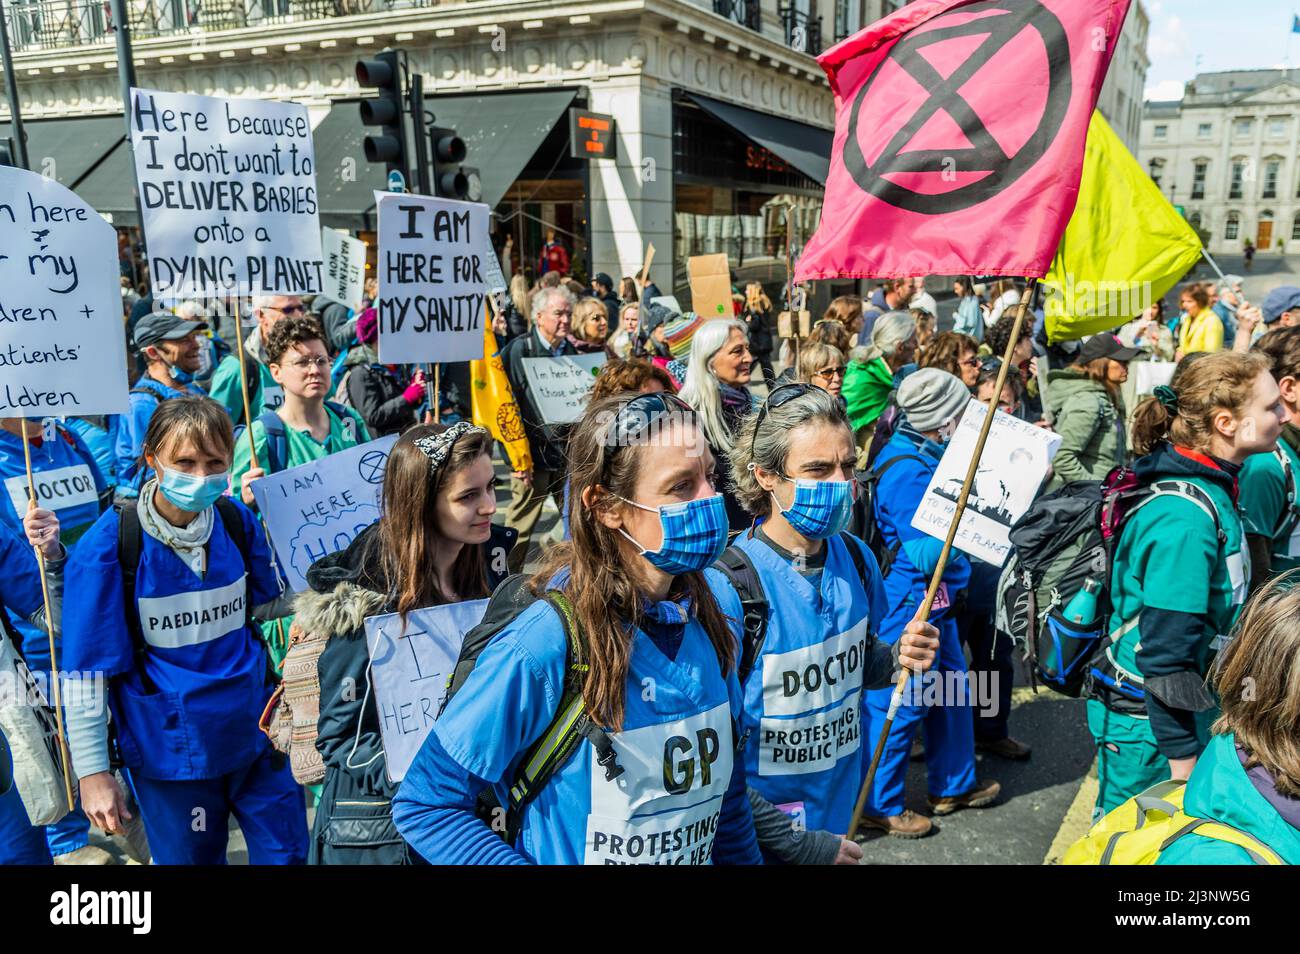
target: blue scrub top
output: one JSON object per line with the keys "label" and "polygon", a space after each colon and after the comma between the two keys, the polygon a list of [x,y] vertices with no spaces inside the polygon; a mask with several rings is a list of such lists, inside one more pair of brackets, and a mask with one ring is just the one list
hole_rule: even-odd
{"label": "blue scrub top", "polygon": [[[724,679],[708,636],[693,616],[688,622],[675,660],[668,659],[642,630],[635,633],[626,685],[624,730],[610,735],[624,774],[608,782],[589,745],[583,744],[526,807],[517,849],[528,861],[539,864],[708,864],[725,793],[731,781],[734,755],[733,717],[740,709],[739,687],[733,674]],[[480,655],[476,667],[432,729],[447,754],[466,771],[492,782],[502,805],[507,803],[505,780],[513,780],[522,755],[554,718],[563,691],[566,640],[560,618],[549,604],[540,600],[522,613]]]}
{"label": "blue scrub top", "polygon": [[246,574],[243,556],[214,513],[208,570],[201,579],[171,550],[144,533],[135,587],[145,646],[142,675],[126,620],[117,548],[118,512],[109,509],[82,539],[67,571],[63,614],[64,668],[112,676],[110,703],[123,760],[128,767],[146,777],[165,780],[212,779],[248,766],[269,745],[257,723],[272,690],[267,681],[267,653],[258,631],[246,625],[246,600],[255,606],[275,599],[281,592],[266,539],[251,512],[237,502],[250,552],[250,574]]}
{"label": "blue scrub top", "polygon": [[[749,556],[758,573],[769,607],[769,620],[760,657],[742,688],[745,708],[741,720],[747,783],[766,799],[812,829],[846,832],[865,769],[861,730],[862,689],[877,629],[888,608],[876,561],[861,543],[869,573],[866,590],[844,541],[838,536],[826,540],[826,560],[817,583],[805,578],[758,536],[745,533],[734,543]],[[705,574],[724,614],[740,618],[739,596],[722,573],[711,568]]]}
{"label": "blue scrub top", "polygon": [[6,525],[0,523],[0,601],[6,609],[23,617],[30,616],[43,607],[43,597],[38,566],[34,551],[25,538]]}

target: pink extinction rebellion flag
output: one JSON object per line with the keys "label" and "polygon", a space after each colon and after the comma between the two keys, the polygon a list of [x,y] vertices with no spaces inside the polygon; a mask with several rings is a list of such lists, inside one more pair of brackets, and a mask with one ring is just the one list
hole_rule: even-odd
{"label": "pink extinction rebellion flag", "polygon": [[836,98],[836,126],[820,226],[797,261],[796,281],[841,277],[899,277],[942,274],[1045,276],[1076,203],[1089,122],[1131,0],[919,0],[834,46],[819,57]]}

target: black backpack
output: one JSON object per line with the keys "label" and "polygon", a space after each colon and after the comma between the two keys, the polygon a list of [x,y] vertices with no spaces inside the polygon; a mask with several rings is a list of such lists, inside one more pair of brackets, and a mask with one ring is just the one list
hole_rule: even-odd
{"label": "black backpack", "polygon": [[[136,580],[143,544],[143,531],[134,500],[113,505],[118,517],[118,559],[122,581],[122,593],[127,627],[131,638],[137,669],[147,688],[152,691],[143,663],[148,647],[143,635],[136,598]],[[246,572],[251,579],[252,569],[251,556],[243,522],[237,506],[230,498],[220,497],[213,506],[227,534],[236,545],[243,559]],[[251,627],[253,622],[251,595],[246,592],[245,624]],[[204,548],[210,555],[211,537]]]}
{"label": "black backpack", "polygon": [[[516,841],[523,819],[524,809],[575,752],[584,738],[591,742],[596,751],[596,762],[604,768],[606,781],[612,781],[624,773],[608,734],[586,715],[581,691],[587,673],[585,637],[573,616],[571,604],[560,590],[548,590],[541,598],[551,604],[562,622],[566,640],[565,682],[561,698],[552,722],[526,752],[509,787],[507,805],[501,806],[491,788],[478,795],[476,813],[511,845]],[[524,574],[513,574],[501,582],[491,596],[482,621],[466,633],[439,712],[439,717],[475,667],[480,654],[500,632],[537,600]]]}
{"label": "black backpack", "polygon": [[[747,553],[735,545],[727,547],[713,567],[725,575],[738,594],[742,609],[743,633],[741,652],[737,667],[738,679],[742,687],[756,665],[764,644],[770,613],[770,606],[757,571]],[[863,542],[853,540],[853,535],[844,530],[839,536],[848,550],[863,586],[867,591],[868,569]],[[743,747],[743,738],[739,747]]]}
{"label": "black backpack", "polygon": [[875,505],[880,480],[896,464],[906,459],[924,463],[924,458],[913,454],[902,454],[892,458],[879,467],[856,472],[855,479],[858,483],[858,494],[853,506],[853,514],[850,526],[851,532],[867,545],[878,565],[882,578],[888,575],[900,549],[900,545],[887,546],[876,522]]}

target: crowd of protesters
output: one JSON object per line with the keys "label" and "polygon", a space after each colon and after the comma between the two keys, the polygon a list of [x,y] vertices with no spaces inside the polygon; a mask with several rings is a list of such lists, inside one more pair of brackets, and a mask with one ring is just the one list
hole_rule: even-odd
{"label": "crowd of protesters", "polygon": [[[32,827],[15,790],[0,797],[0,861],[108,864],[89,827],[121,835],[138,858],[186,865],[224,862],[229,816],[237,818],[253,863],[859,863],[865,847],[845,837],[877,735],[893,724],[861,819],[865,828],[908,839],[931,834],[936,816],[998,804],[1001,787],[979,758],[1030,759],[1009,720],[1019,647],[994,624],[1001,568],[953,551],[927,619],[915,618],[940,567],[941,542],[912,526],[921,500],[972,397],[1060,436],[1041,496],[1130,471],[1141,485],[1180,480],[1195,493],[1158,496],[1125,523],[1111,553],[1106,647],[1087,686],[1087,723],[1097,745],[1098,808],[1107,812],[1165,778],[1189,779],[1188,804],[1300,861],[1300,765],[1285,738],[1300,692],[1284,678],[1297,657],[1293,595],[1275,579],[1300,564],[1300,287],[1275,287],[1255,307],[1237,277],[1179,286],[1169,316],[1159,302],[1116,332],[1049,344],[1041,302],[1016,282],[956,278],[950,329],[922,278],[889,279],[863,296],[837,296],[802,338],[778,333],[779,291],[754,282],[734,287],[734,316],[714,320],[676,311],[648,277],[575,281],[555,252],[536,283],[515,274],[492,325],[532,462],[509,476],[510,504],[497,515],[496,446],[453,383],[435,394],[429,369],[380,362],[374,286],[358,311],[324,297],[260,296],[220,314],[188,301],[166,310],[123,295],[135,368],[128,413],[107,419],[0,420],[0,466],[8,483],[24,474],[23,434],[35,469],[73,489],[46,508],[11,494],[0,513],[6,631],[33,670],[50,670],[49,630],[64,670],[108,679],[108,706],[64,705],[78,804],[56,825]],[[388,778],[376,704],[368,686],[365,618],[488,597],[517,594],[398,785]],[[306,593],[286,593],[256,510],[255,481],[386,435],[398,435],[384,475],[382,518],[308,571]],[[304,789],[263,730],[267,697],[309,644],[318,701],[311,738],[321,783]],[[587,405],[575,425],[547,421],[524,371],[527,358],[603,356]],[[902,668],[949,688],[900,705],[892,687]],[[1239,860],[1211,838],[1184,839],[1168,859]],[[927,812],[906,808],[908,762],[924,758]],[[1134,395],[1133,363],[1176,368],[1152,393]],[[26,536],[43,555],[54,603],[47,619]],[[537,539],[548,500],[563,514],[563,542]],[[1242,701],[1243,679],[1257,680],[1274,715]],[[848,531],[863,505],[879,551]],[[190,627],[186,614],[235,606],[217,622]],[[761,638],[751,631],[753,606],[763,606]]]}

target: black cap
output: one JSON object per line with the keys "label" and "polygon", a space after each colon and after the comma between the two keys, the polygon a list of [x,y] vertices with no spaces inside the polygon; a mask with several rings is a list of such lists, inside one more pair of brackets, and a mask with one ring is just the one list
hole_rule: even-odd
{"label": "black cap", "polygon": [[1093,336],[1083,343],[1076,359],[1076,363],[1085,364],[1103,357],[1123,362],[1131,361],[1144,353],[1138,348],[1126,347],[1118,337],[1110,333],[1102,333]]}
{"label": "black cap", "polygon": [[141,318],[134,329],[133,342],[137,350],[159,342],[182,339],[195,331],[208,328],[205,322],[187,319],[169,312],[150,312]]}
{"label": "black cap", "polygon": [[613,291],[614,285],[612,278],[605,272],[595,274],[593,281],[596,283],[601,284]]}

